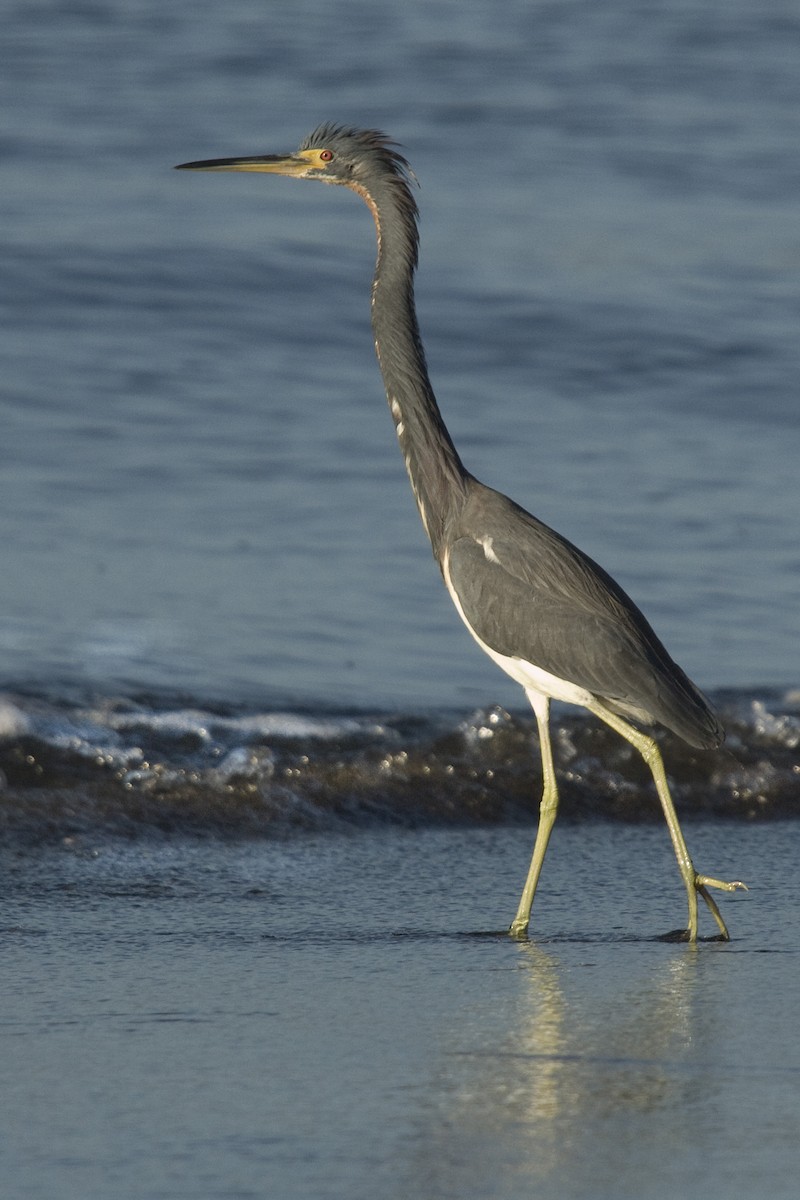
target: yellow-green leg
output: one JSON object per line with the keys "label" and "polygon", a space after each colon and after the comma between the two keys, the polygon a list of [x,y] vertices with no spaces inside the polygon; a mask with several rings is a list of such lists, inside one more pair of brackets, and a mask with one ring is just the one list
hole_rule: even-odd
{"label": "yellow-green leg", "polygon": [[698,874],[695,870],[686,845],[671,796],[660,751],[654,739],[631,725],[596,699],[588,708],[632,745],[640,753],[650,769],[666,820],[681,875],[687,892],[689,917],[687,931],[687,939],[692,942],[697,941],[698,925],[697,894],[702,897],[712,914],[723,939],[729,940],[728,930],[716,903],[707,890],[711,887],[730,892],[747,886],[740,881],[728,882]]}
{"label": "yellow-green leg", "polygon": [[531,863],[516,915],[509,929],[510,936],[522,938],[527,935],[531,911],[535,893],[558,808],[558,795],[549,729],[549,698],[533,693],[527,693],[536,714],[538,728],[543,776],[543,791],[540,806],[539,821]]}

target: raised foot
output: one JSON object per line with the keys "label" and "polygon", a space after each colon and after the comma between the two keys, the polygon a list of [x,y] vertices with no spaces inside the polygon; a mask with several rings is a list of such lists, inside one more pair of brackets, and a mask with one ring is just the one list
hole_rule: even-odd
{"label": "raised foot", "polygon": [[[739,889],[748,890],[745,884],[740,881],[729,882],[717,880],[710,877],[695,873],[694,880],[694,886],[697,893],[701,896],[712,915],[720,931],[719,938],[724,941],[729,941],[730,937],[727,927],[716,903],[708,891],[709,886],[729,892]],[[697,920],[696,905],[690,904],[690,925],[687,931],[689,941],[693,942],[697,941]]]}
{"label": "raised foot", "polygon": [[744,890],[749,890],[746,884],[741,881],[726,882],[702,875],[695,875],[695,885],[699,892],[703,887],[713,887],[724,891],[731,892],[739,889]]}

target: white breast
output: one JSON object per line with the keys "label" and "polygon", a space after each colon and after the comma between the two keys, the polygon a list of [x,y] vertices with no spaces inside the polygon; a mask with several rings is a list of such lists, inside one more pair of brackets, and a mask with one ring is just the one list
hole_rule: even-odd
{"label": "white breast", "polygon": [[[450,577],[448,557],[445,552],[442,562],[443,575],[448,590],[459,615],[474,639],[485,653],[504,671],[529,693],[534,693],[567,703],[585,707],[592,701],[592,695],[587,690],[560,678],[525,660],[501,654],[490,647],[479,637],[467,619]],[[497,562],[491,544],[491,539],[485,538],[482,543],[487,560]]]}

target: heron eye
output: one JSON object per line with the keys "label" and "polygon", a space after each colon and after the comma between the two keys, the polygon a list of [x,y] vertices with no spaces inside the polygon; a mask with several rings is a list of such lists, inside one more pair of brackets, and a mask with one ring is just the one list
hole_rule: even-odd
{"label": "heron eye", "polygon": [[320,161],[328,162],[335,158],[333,152],[327,149],[322,149],[319,154]]}

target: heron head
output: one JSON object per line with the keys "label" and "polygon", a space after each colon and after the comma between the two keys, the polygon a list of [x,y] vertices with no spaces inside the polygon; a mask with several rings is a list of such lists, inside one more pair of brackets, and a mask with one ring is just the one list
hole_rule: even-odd
{"label": "heron head", "polygon": [[297,150],[287,155],[264,155],[203,160],[179,164],[178,169],[205,171],[230,171],[271,173],[297,178],[317,179],[323,182],[348,186],[357,190],[370,190],[381,177],[407,182],[413,177],[407,162],[384,135],[375,129],[356,129],[332,124],[323,124],[308,136]]}

